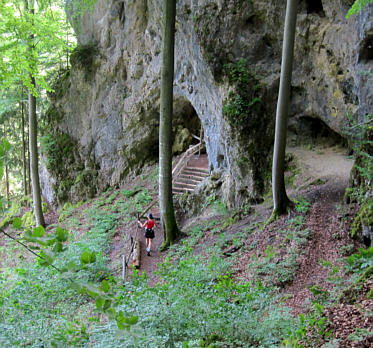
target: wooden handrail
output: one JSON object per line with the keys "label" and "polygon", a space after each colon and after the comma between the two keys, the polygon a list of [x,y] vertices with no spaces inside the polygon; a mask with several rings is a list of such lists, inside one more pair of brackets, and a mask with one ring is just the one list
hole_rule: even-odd
{"label": "wooden handrail", "polygon": [[183,155],[179,160],[172,171],[172,175],[173,181],[187,164],[191,156],[193,155],[202,149],[204,145],[203,142],[201,142],[189,148]]}

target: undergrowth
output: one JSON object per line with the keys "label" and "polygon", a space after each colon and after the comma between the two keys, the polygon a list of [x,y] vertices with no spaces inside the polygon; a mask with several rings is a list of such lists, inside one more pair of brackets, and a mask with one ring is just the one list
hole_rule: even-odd
{"label": "undergrowth", "polygon": [[[253,281],[247,282],[238,280],[232,270],[238,252],[230,258],[225,257],[223,250],[228,245],[242,247],[248,236],[261,230],[256,224],[244,227],[233,236],[228,234],[227,228],[234,223],[235,215],[230,215],[225,206],[213,196],[209,203],[215,210],[216,218],[205,221],[200,221],[186,232],[186,237],[171,247],[167,259],[158,266],[160,281],[152,288],[148,286],[146,273],[140,275],[135,269],[130,280],[125,283],[111,274],[107,256],[111,242],[119,224],[125,223],[150,203],[151,193],[142,187],[137,187],[130,190],[111,191],[93,201],[76,206],[66,205],[60,212],[60,220],[69,227],[68,240],[54,261],[55,267],[62,268],[68,263],[68,272],[61,274],[54,269],[42,267],[42,262],[33,260],[18,244],[7,242],[0,250],[2,272],[0,276],[0,345],[6,347],[25,345],[32,347],[200,347],[276,347],[283,346],[302,347],[306,343],[311,346],[332,338],[322,311],[337,295],[315,285],[308,287],[314,297],[311,311],[296,318],[291,315],[278,296],[277,286],[281,287],[292,281],[299,267],[298,258],[303,248],[313,236],[312,231],[305,227],[305,220],[310,204],[302,198],[298,198],[295,205],[297,214],[289,220],[287,229],[277,231],[273,245],[268,245],[263,254],[256,253],[248,267],[254,276]],[[372,266],[373,252],[369,249],[359,251],[346,258],[345,269],[340,269],[320,260],[329,270],[328,281],[345,286],[340,280],[342,271],[358,276]],[[199,256],[195,253],[206,233],[216,236],[217,240],[213,247],[203,246]],[[88,283],[77,288],[71,285],[71,278],[78,284]],[[247,248],[256,251],[256,244]],[[310,331],[314,332],[313,337],[308,336]]]}

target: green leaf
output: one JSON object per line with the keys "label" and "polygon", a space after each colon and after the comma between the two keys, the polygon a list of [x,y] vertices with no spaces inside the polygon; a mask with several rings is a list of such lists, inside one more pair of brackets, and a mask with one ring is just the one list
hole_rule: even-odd
{"label": "green leaf", "polygon": [[79,293],[82,293],[83,291],[83,289],[81,283],[77,281],[72,281],[74,282],[71,282],[70,286],[71,288]]}
{"label": "green leaf", "polygon": [[62,227],[57,227],[55,234],[56,234],[56,237],[59,242],[63,242],[67,241],[68,237],[68,231],[64,229],[60,228]]}
{"label": "green leaf", "polygon": [[2,139],[3,147],[7,153],[11,148],[11,144],[4,138]]}
{"label": "green leaf", "polygon": [[13,220],[13,227],[16,229],[18,229],[22,227],[22,222],[21,218],[17,217]]}
{"label": "green leaf", "polygon": [[104,279],[102,282],[102,288],[105,293],[109,292],[110,288],[110,286],[108,282],[106,282],[108,281]]}
{"label": "green leaf", "polygon": [[96,253],[94,252],[92,252],[90,256],[90,263],[94,263],[96,260]]}
{"label": "green leaf", "polygon": [[39,226],[33,229],[33,231],[32,236],[37,237],[41,237],[45,234],[45,230],[43,226]]}
{"label": "green leaf", "polygon": [[56,243],[57,240],[56,239],[54,236],[49,236],[47,237],[39,240],[46,242],[44,243],[48,246],[52,246],[55,242]]}
{"label": "green leaf", "polygon": [[36,243],[37,243],[42,246],[48,246],[47,242],[42,238],[32,236],[32,235],[24,233],[24,239],[29,242]]}
{"label": "green leaf", "polygon": [[98,289],[95,288],[90,286],[91,287],[86,286],[85,289],[88,296],[95,298],[98,296],[99,296],[99,292]]}
{"label": "green leaf", "polygon": [[53,250],[55,252],[62,252],[63,250],[63,246],[61,242],[57,242],[54,247]]}
{"label": "green leaf", "polygon": [[47,266],[51,265],[54,261],[54,254],[51,252],[47,250],[42,250],[39,254],[39,255],[41,258],[39,260],[39,264],[42,266]]}
{"label": "green leaf", "polygon": [[128,329],[128,325],[126,324],[121,320],[117,318],[116,320],[118,328],[119,329],[121,330]]}
{"label": "green leaf", "polygon": [[76,271],[77,269],[77,267],[74,261],[70,261],[66,266],[69,271]]}
{"label": "green leaf", "polygon": [[90,263],[91,259],[91,254],[88,250],[84,250],[86,251],[83,251],[80,257],[80,260],[82,264],[86,264]]}
{"label": "green leaf", "polygon": [[105,299],[101,297],[97,297],[99,298],[96,298],[95,305],[96,303],[96,308],[99,310],[103,309],[103,307],[105,303]]}
{"label": "green leaf", "polygon": [[111,309],[111,307],[112,301],[110,299],[106,299],[104,305],[103,309],[107,311],[110,309]]}
{"label": "green leaf", "polygon": [[134,325],[138,323],[138,316],[132,316],[130,317],[126,317],[125,320],[128,325]]}

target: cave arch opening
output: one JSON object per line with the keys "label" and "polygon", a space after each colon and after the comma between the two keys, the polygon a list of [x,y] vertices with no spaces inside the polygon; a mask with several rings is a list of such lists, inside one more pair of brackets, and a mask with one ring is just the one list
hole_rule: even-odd
{"label": "cave arch opening", "polygon": [[320,17],[324,17],[325,15],[324,9],[321,0],[307,0],[305,1],[307,14],[311,14],[314,13],[320,16]]}
{"label": "cave arch opening", "polygon": [[298,143],[305,143],[315,145],[334,146],[339,145],[345,147],[347,146],[347,142],[345,138],[336,132],[332,129],[322,120],[318,118],[311,116],[303,116],[299,118],[296,133],[297,133]]}
{"label": "cave arch opening", "polygon": [[201,121],[196,111],[193,106],[189,100],[183,97],[179,97],[174,99],[173,108],[173,150],[172,148],[173,155],[179,155],[187,150],[191,146],[198,144],[201,136],[203,137],[203,129]]}
{"label": "cave arch opening", "polygon": [[363,41],[359,51],[359,62],[363,62],[366,63],[369,61],[373,60],[373,33],[370,33]]}

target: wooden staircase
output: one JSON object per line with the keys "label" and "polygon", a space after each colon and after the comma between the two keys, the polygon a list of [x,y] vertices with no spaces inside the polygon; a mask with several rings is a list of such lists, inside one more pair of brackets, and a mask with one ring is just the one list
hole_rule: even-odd
{"label": "wooden staircase", "polygon": [[[172,178],[173,194],[181,194],[185,192],[193,192],[200,182],[209,175],[208,166],[208,160],[206,155],[200,155],[201,150],[203,149],[205,145],[203,141],[200,141],[200,143],[189,148],[183,155],[175,166],[172,171]],[[197,156],[196,153],[200,153]]]}
{"label": "wooden staircase", "polygon": [[188,165],[186,165],[181,171],[178,176],[173,183],[173,194],[181,194],[185,192],[193,192],[198,185],[209,175],[208,169],[201,168]]}

